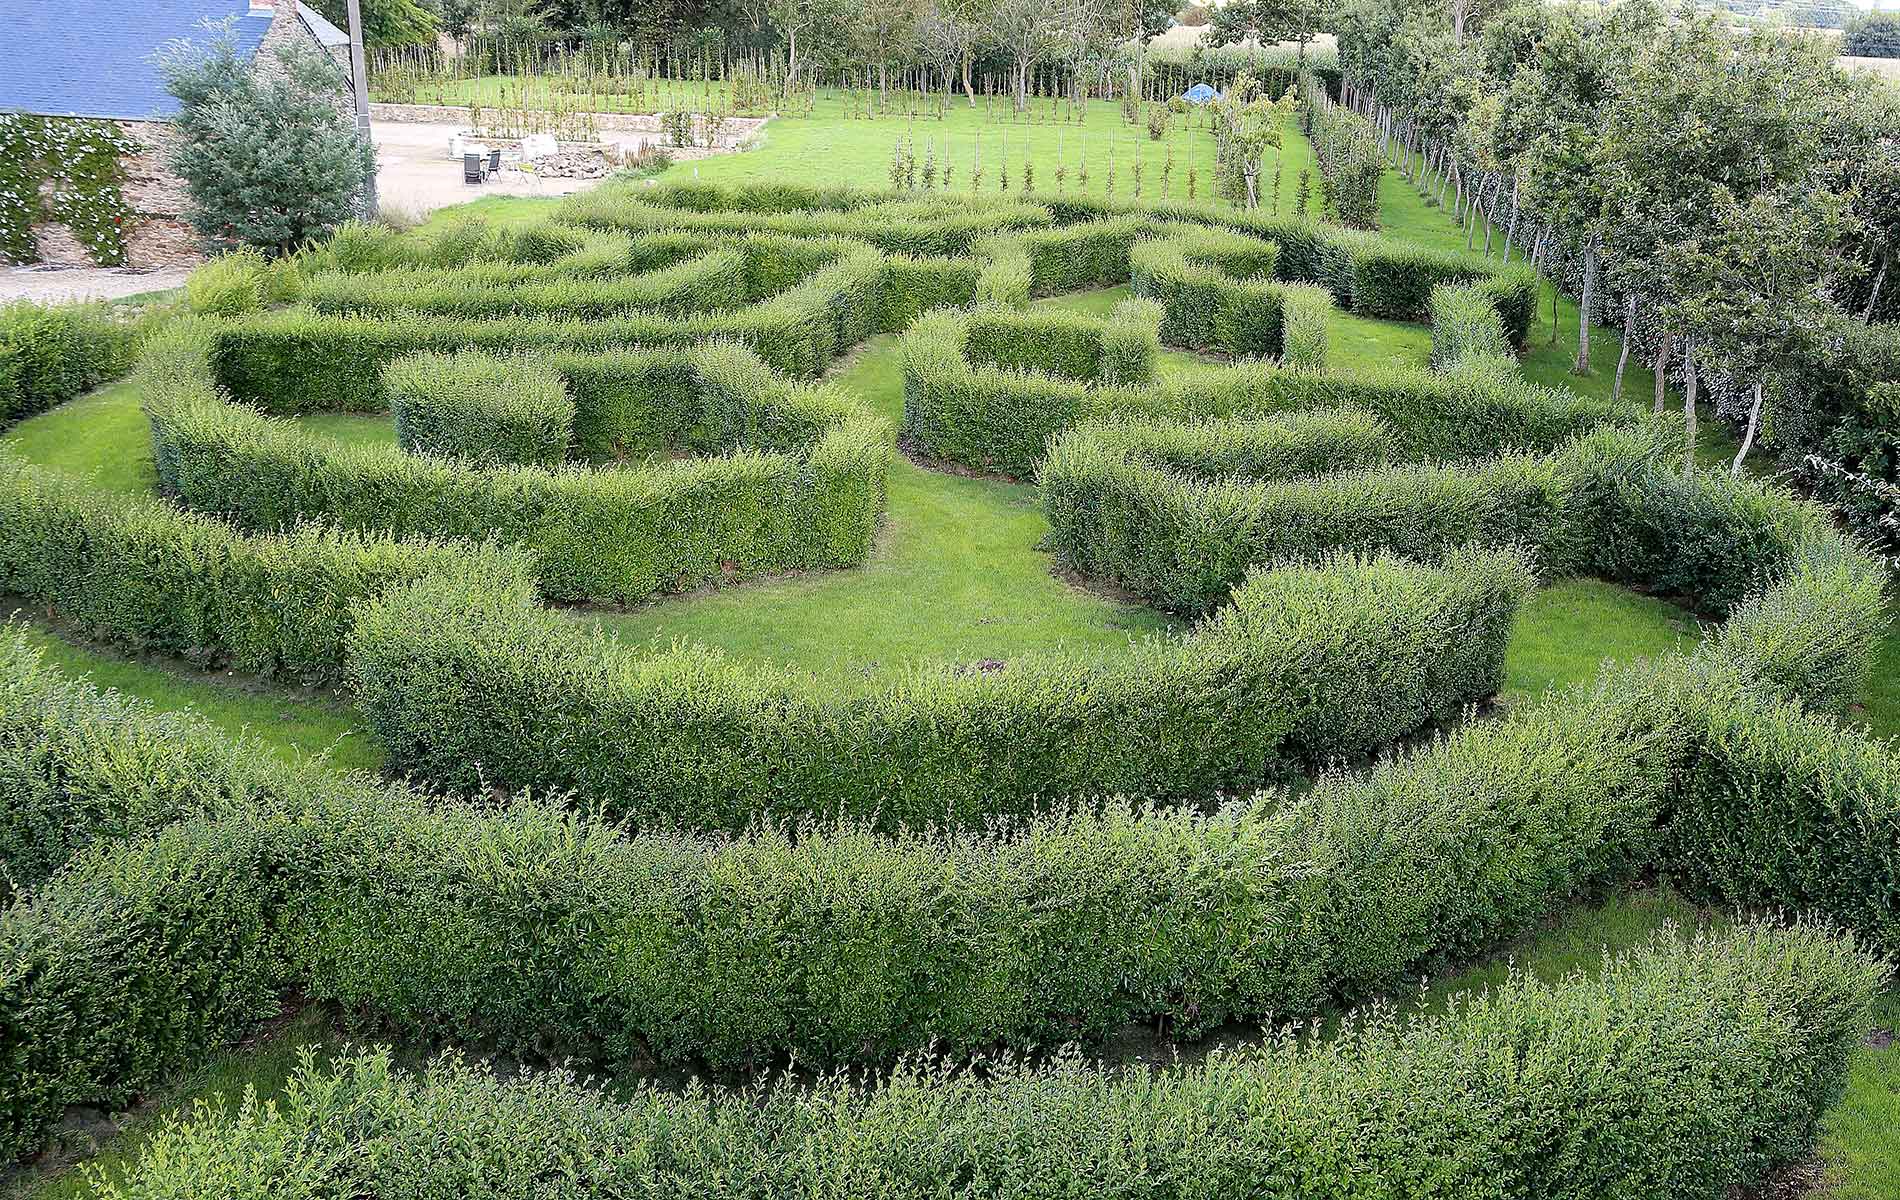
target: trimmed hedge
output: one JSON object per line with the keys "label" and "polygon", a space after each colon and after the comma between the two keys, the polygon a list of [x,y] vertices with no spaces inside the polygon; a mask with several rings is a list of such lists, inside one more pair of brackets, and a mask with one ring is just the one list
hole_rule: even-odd
{"label": "trimmed hedge", "polygon": [[1279,249],[1272,243],[1217,229],[1203,229],[1137,243],[1130,254],[1131,285],[1135,295],[1153,300],[1162,307],[1161,339],[1169,344],[1242,356],[1279,356],[1284,345],[1281,289],[1272,282]]}
{"label": "trimmed hedge", "polygon": [[818,375],[840,351],[882,330],[885,283],[882,257],[867,249],[826,247],[831,263],[811,271],[808,260],[783,264],[778,269],[803,281],[763,289],[767,299],[734,311],[683,315],[641,314],[586,321],[564,321],[541,317],[466,319],[411,313],[382,318],[343,316],[296,308],[253,314],[216,325],[214,359],[218,381],[239,399],[271,412],[374,411],[388,407],[379,374],[388,361],[415,353],[473,348],[497,351],[596,351],[627,347],[692,346],[711,339],[733,339],[748,345],[776,370],[795,376]]}
{"label": "trimmed hedge", "polygon": [[757,818],[849,813],[886,827],[933,820],[968,824],[1068,797],[1120,796],[1189,799],[1256,786],[1295,765],[1368,752],[1495,691],[1515,607],[1533,583],[1526,565],[1511,552],[1452,554],[1440,568],[1344,557],[1252,575],[1213,618],[1184,638],[1151,638],[1112,655],[1035,654],[991,672],[933,665],[865,697],[822,693],[791,672],[739,667],[698,646],[634,654],[526,600],[468,585],[422,586],[362,610],[352,642],[352,687],[393,768],[461,788],[479,783],[577,793],[640,822],[738,829]]}
{"label": "trimmed hedge", "polygon": [[260,536],[241,536],[228,526],[154,501],[129,501],[95,492],[84,481],[0,454],[0,590],[26,599],[90,637],[137,651],[160,651],[209,667],[227,666],[250,673],[316,684],[339,682],[344,639],[362,598],[436,574],[471,573],[485,586],[532,595],[528,558],[518,552],[346,533],[308,526]]}
{"label": "trimmed hedge", "polygon": [[[1380,550],[1429,561],[1464,543],[1536,547],[1546,568],[1561,572],[1569,563],[1565,465],[1560,457],[1508,456],[1456,466],[1386,464],[1391,428],[1361,410],[1321,410],[1256,421],[1215,425],[1153,422],[1082,426],[1057,438],[1038,476],[1052,529],[1048,544],[1071,570],[1105,579],[1166,610],[1199,615],[1218,606],[1255,563],[1307,558],[1342,549]],[[1157,460],[1153,448],[1187,439],[1223,447],[1220,454]]]}
{"label": "trimmed hedge", "polygon": [[1434,368],[1445,370],[1467,355],[1510,358],[1514,352],[1503,327],[1497,308],[1482,291],[1467,285],[1440,284],[1432,290],[1430,301],[1430,320],[1432,331],[1430,361]]}
{"label": "trimmed hedge", "polygon": [[1133,298],[1120,302],[1106,320],[1065,312],[1023,312],[989,309],[978,310],[965,318],[964,353],[977,364],[1009,371],[1037,370],[1080,383],[1138,387],[1153,383],[1161,313],[1154,303]]}
{"label": "trimmed hedge", "polygon": [[0,305],[0,422],[9,422],[50,409],[125,373],[130,367],[149,322],[139,317],[122,317],[103,305],[68,305],[46,306],[20,301]]}
{"label": "trimmed hedge", "polygon": [[1513,345],[1524,344],[1540,286],[1536,274],[1523,264],[1500,265],[1478,255],[1428,249],[1378,235],[1209,203],[1174,201],[1140,203],[1067,196],[925,196],[774,185],[725,186],[693,183],[655,187],[604,187],[566,200],[561,217],[587,228],[643,232],[669,230],[731,235],[767,231],[791,237],[840,237],[869,243],[890,254],[914,256],[972,256],[995,263],[1028,263],[1028,295],[1043,295],[1128,282],[1130,253],[1141,238],[1191,232],[1191,227],[1212,227],[1274,242],[1280,249],[1276,272],[1280,280],[1325,285],[1341,306],[1369,317],[1415,321],[1427,318],[1431,289],[1439,283],[1474,283],[1496,304]]}
{"label": "trimmed hedge", "polygon": [[387,1050],[299,1068],[283,1101],[207,1107],[157,1131],[122,1181],[101,1184],[103,1200],[216,1192],[235,1200],[292,1200],[387,1191],[539,1196],[558,1178],[564,1194],[799,1198],[843,1194],[899,1198],[1096,1196],[1135,1200],[1201,1195],[1312,1195],[1348,1187],[1422,1199],[1491,1193],[1596,1200],[1635,1194],[1720,1200],[1810,1153],[1824,1111],[1843,1089],[1850,1056],[1888,973],[1849,944],[1810,929],[1747,928],[1684,945],[1660,940],[1612,962],[1597,976],[1544,984],[1519,975],[1443,1017],[1361,1019],[1328,1041],[1282,1039],[1173,1071],[1103,1069],[1064,1055],[1049,1063],[909,1061],[873,1085],[841,1075],[735,1095],[643,1085],[614,1097],[565,1073],[504,1076],[451,1054],[414,1075],[393,1068]]}
{"label": "trimmed hedge", "polygon": [[310,281],[304,298],[319,312],[387,318],[419,313],[465,319],[492,319],[511,316],[596,322],[645,311],[674,316],[734,310],[748,303],[746,256],[735,249],[717,250],[645,273],[607,277],[571,276],[544,281],[532,278],[511,285],[494,281],[495,272],[472,270],[417,270],[319,275]]}
{"label": "trimmed hedge", "polygon": [[1182,419],[1262,415],[1294,409],[1348,406],[1368,409],[1394,426],[1396,459],[1449,459],[1485,456],[1509,449],[1545,450],[1599,423],[1633,419],[1640,410],[1524,381],[1513,360],[1467,357],[1448,373],[1403,368],[1352,376],[1245,363],[1215,375],[1198,374],[1183,381],[1139,388],[1096,386],[1045,371],[1002,370],[971,359],[966,349],[976,316],[937,311],[914,322],[900,343],[904,388],[904,440],[929,457],[1018,478],[1032,478],[1055,435],[1085,421],[1122,415]]}
{"label": "trimmed hedge", "polygon": [[[39,863],[98,841],[0,922],[0,990],[12,1036],[0,1039],[2,1143],[25,1149],[68,1103],[120,1103],[163,1072],[271,1015],[279,987],[348,1005],[426,1037],[449,1032],[609,1063],[647,1054],[735,1063],[789,1049],[816,1060],[857,1061],[936,1042],[952,1050],[1100,1035],[1131,1018],[1164,1016],[1185,1035],[1268,1013],[1282,1020],[1394,986],[1418,968],[1464,958],[1537,921],[1578,892],[1658,864],[1690,890],[1810,908],[1853,923],[1883,952],[1895,948],[1891,885],[1900,866],[1893,748],[1760,697],[1713,658],[1627,672],[1454,735],[1360,776],[1325,776],[1314,791],[1219,810],[1068,809],[976,831],[875,835],[860,824],[758,830],[736,841],[662,832],[630,838],[606,824],[525,799],[497,813],[433,804],[403,786],[355,783],[202,744],[209,734],[37,671],[37,652],[14,645],[0,696],[0,776],[27,782],[2,828]],[[1812,836],[1791,841],[1772,822],[1794,811]]]}
{"label": "trimmed hedge", "polygon": [[409,453],[463,458],[479,464],[557,465],[566,461],[577,411],[560,374],[546,362],[465,351],[452,355],[423,355],[397,361],[385,369],[384,389],[390,395],[398,445]]}
{"label": "trimmed hedge", "polygon": [[[577,442],[590,452],[662,430],[681,430],[692,448],[721,452],[718,457],[656,462],[633,469],[559,470],[414,457],[394,445],[346,445],[227,401],[209,379],[208,347],[217,332],[181,331],[170,348],[180,375],[197,377],[171,394],[146,394],[160,487],[192,508],[261,532],[308,520],[399,535],[497,539],[535,551],[539,584],[551,598],[629,600],[765,572],[850,565],[863,561],[882,513],[888,454],[884,424],[828,387],[794,384],[778,378],[744,348],[729,344],[590,357],[571,375]],[[556,356],[549,369],[563,373],[570,360]]]}

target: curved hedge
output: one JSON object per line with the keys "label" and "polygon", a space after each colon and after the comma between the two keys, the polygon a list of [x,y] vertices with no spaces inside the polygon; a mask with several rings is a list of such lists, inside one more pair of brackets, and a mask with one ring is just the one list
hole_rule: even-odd
{"label": "curved hedge", "polygon": [[444,587],[421,586],[362,610],[352,640],[352,685],[360,708],[397,769],[464,788],[484,780],[510,787],[571,791],[639,821],[737,829],[757,818],[840,812],[889,826],[934,821],[973,823],[1069,797],[1119,796],[1188,799],[1256,786],[1296,765],[1367,752],[1496,691],[1511,621],[1533,578],[1516,554],[1470,552],[1431,568],[1388,559],[1335,558],[1258,573],[1234,590],[1229,605],[1185,637],[1151,638],[1109,655],[1029,654],[994,671],[928,666],[868,696],[830,694],[787,672],[731,665],[700,646],[634,654],[516,595],[489,591],[476,581]]}
{"label": "curved hedge", "polygon": [[[261,532],[308,520],[396,535],[500,540],[534,550],[541,589],[554,598],[630,600],[737,576],[861,563],[882,515],[888,453],[883,423],[832,389],[787,383],[736,344],[548,359],[540,370],[560,373],[571,392],[577,443],[596,452],[665,444],[673,431],[713,457],[594,469],[505,465],[412,456],[396,445],[347,445],[226,400],[210,377],[209,359],[217,333],[192,329],[170,334],[162,348],[191,386],[146,397],[161,490],[195,509]],[[395,370],[397,381],[413,379],[414,371]],[[405,403],[403,427],[416,423]]]}
{"label": "curved hedge", "polygon": [[1718,652],[1642,666],[1458,732],[1361,775],[1327,775],[1304,797],[1269,796],[1209,813],[1109,804],[958,832],[918,829],[884,838],[859,823],[760,829],[735,839],[625,829],[525,798],[498,812],[432,802],[404,786],[354,782],[268,761],[194,726],[50,675],[17,643],[0,656],[0,769],[19,798],[0,821],[7,864],[44,883],[0,920],[0,1145],[26,1150],[70,1103],[114,1104],[274,1013],[280,988],[339,1002],[425,1036],[452,1033],[607,1063],[647,1055],[739,1062],[791,1049],[817,1060],[855,1061],[936,1043],[953,1050],[1098,1035],[1131,1018],[1166,1016],[1182,1034],[1269,1014],[1281,1020],[1361,997],[1531,926],[1577,893],[1654,868],[1695,893],[1816,911],[1860,929],[1882,953],[1900,948],[1893,899],[1900,863],[1900,760],[1893,748],[1766,696]]}
{"label": "curved hedge", "polygon": [[398,1178],[418,1192],[530,1196],[558,1178],[576,1195],[745,1195],[766,1200],[846,1193],[896,1198],[1005,1196],[1042,1200],[1082,1195],[1151,1200],[1181,1195],[1311,1195],[1340,1186],[1424,1198],[1495,1194],[1601,1200],[1633,1194],[1718,1200],[1807,1155],[1887,972],[1850,946],[1813,930],[1752,927],[1685,945],[1662,940],[1608,964],[1599,977],[1544,985],[1519,976],[1441,1018],[1365,1020],[1327,1043],[1286,1040],[1172,1071],[1115,1071],[1064,1058],[1043,1065],[1006,1061],[959,1069],[924,1058],[871,1085],[838,1075],[807,1084],[780,1081],[743,1096],[642,1086],[614,1097],[565,1073],[511,1078],[451,1055],[412,1075],[394,1068],[386,1051],[300,1068],[282,1102],[206,1108],[156,1133],[121,1180],[102,1184],[104,1200],[216,1192],[240,1200],[371,1194]]}
{"label": "curved hedge", "polygon": [[529,359],[510,359],[467,351],[452,355],[420,355],[393,363],[384,371],[398,446],[413,454],[455,457],[478,463],[555,466],[567,461],[576,412],[561,375],[545,362]]}
{"label": "curved hedge", "polygon": [[1546,449],[1601,422],[1632,420],[1638,410],[1526,382],[1512,360],[1467,356],[1445,372],[1398,368],[1368,374],[1332,375],[1301,365],[1239,364],[1229,370],[1136,387],[1117,386],[1047,370],[1023,370],[1021,358],[1000,367],[971,352],[972,330],[981,325],[1030,328],[1029,319],[1008,314],[933,312],[913,323],[900,342],[905,401],[902,436],[909,446],[928,457],[1017,478],[1032,478],[1058,434],[1086,421],[1127,417],[1187,420],[1261,416],[1298,409],[1347,406],[1370,410],[1394,427],[1394,460],[1474,458],[1512,449]]}
{"label": "curved hedge", "polygon": [[1271,241],[1279,248],[1275,273],[1281,281],[1325,286],[1340,306],[1367,317],[1415,321],[1427,318],[1431,289],[1443,282],[1475,285],[1496,305],[1514,346],[1524,343],[1538,293],[1537,276],[1523,264],[1500,265],[1479,255],[1434,250],[1360,231],[1207,203],[1182,201],[1126,202],[1070,196],[1026,195],[1014,199],[985,195],[910,196],[783,185],[724,186],[694,183],[652,187],[608,185],[566,200],[560,217],[586,228],[643,234],[688,232],[844,238],[868,243],[892,255],[1028,259],[1030,296],[1129,282],[1131,253],[1137,241],[1211,228]]}

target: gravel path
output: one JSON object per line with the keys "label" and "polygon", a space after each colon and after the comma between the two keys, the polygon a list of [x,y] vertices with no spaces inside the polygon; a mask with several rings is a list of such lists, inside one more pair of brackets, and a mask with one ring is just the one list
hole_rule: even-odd
{"label": "gravel path", "polygon": [[0,267],[0,302],[25,299],[43,303],[54,303],[117,298],[181,287],[190,271],[185,266],[147,271],[135,271],[122,268],[29,266]]}

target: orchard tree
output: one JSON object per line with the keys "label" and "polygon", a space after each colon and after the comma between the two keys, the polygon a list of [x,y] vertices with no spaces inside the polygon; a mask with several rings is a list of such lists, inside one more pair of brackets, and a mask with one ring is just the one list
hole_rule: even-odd
{"label": "orchard tree", "polygon": [[[370,48],[404,45],[433,44],[437,36],[438,20],[436,13],[416,0],[360,0],[359,9],[365,47]],[[314,0],[312,7],[339,29],[348,30],[348,0]]]}
{"label": "orchard tree", "polygon": [[1215,9],[1210,16],[1208,41],[1215,45],[1233,44],[1251,38],[1264,45],[1285,41],[1298,43],[1298,69],[1304,70],[1307,47],[1334,17],[1337,5],[1328,0],[1230,0],[1227,4]]}
{"label": "orchard tree", "polygon": [[179,101],[170,165],[186,185],[188,220],[209,243],[223,251],[249,245],[275,254],[287,254],[310,240],[324,237],[355,214],[374,163],[371,148],[332,100],[343,86],[342,72],[326,53],[293,41],[275,51],[281,70],[255,71],[249,55],[239,55],[228,22],[207,45],[175,41],[159,53],[156,61],[169,93]]}
{"label": "orchard tree", "polygon": [[861,56],[875,64],[881,100],[887,98],[889,68],[896,62],[909,61],[917,47],[919,15],[914,0],[858,0],[853,29],[853,41]]}
{"label": "orchard tree", "polygon": [[[846,0],[765,0],[765,12],[771,24],[785,41],[788,55],[784,88],[788,97],[794,89],[799,71],[813,54],[814,43],[839,41],[845,32],[850,7]],[[802,41],[805,57],[800,58]]]}
{"label": "orchard tree", "polygon": [[1051,57],[1064,45],[1066,25],[1054,13],[1048,0],[997,0],[991,12],[991,30],[994,43],[1008,58],[1012,65],[1016,111],[1023,111],[1027,106],[1028,79],[1031,68]]}
{"label": "orchard tree", "polygon": [[[1609,187],[1606,208],[1625,286],[1644,288],[1664,320],[1660,361],[1675,334],[1681,334],[1686,416],[1693,444],[1695,403],[1703,363],[1733,349],[1733,340],[1716,335],[1728,326],[1714,303],[1721,253],[1743,253],[1741,234],[1722,228],[1758,196],[1779,197],[1774,203],[1803,222],[1794,228],[1814,229],[1813,210],[1792,198],[1817,191],[1814,179],[1823,159],[1826,102],[1834,85],[1830,55],[1813,40],[1769,33],[1735,34],[1713,17],[1690,17],[1663,28],[1629,64],[1606,117],[1602,155]],[[1658,403],[1667,363],[1658,361]]]}
{"label": "orchard tree", "polygon": [[971,78],[971,68],[974,57],[988,46],[992,0],[928,0],[919,23],[920,46],[927,60],[939,66],[947,80],[959,74],[970,107],[976,104]]}
{"label": "orchard tree", "polygon": [[1826,293],[1840,262],[1838,251],[1846,208],[1838,195],[1795,184],[1739,198],[1724,188],[1710,194],[1710,220],[1696,238],[1666,246],[1662,257],[1678,286],[1671,300],[1671,313],[1709,361],[1718,361],[1734,381],[1752,384],[1752,399],[1743,439],[1730,471],[1738,475],[1759,429],[1766,379],[1773,369],[1798,354],[1828,308]]}

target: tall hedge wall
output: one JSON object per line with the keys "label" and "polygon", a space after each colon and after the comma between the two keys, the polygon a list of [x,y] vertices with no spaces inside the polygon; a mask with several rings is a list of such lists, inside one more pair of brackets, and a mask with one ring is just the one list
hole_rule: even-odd
{"label": "tall hedge wall", "polygon": [[1662,941],[1610,964],[1599,977],[1543,985],[1518,976],[1444,1018],[1365,1021],[1328,1043],[1283,1041],[1168,1072],[1117,1072],[1064,1057],[1047,1064],[985,1063],[962,1069],[918,1059],[871,1086],[840,1076],[732,1095],[646,1086],[614,1098],[567,1075],[504,1077],[454,1056],[409,1075],[379,1051],[301,1069],[282,1105],[205,1110],[159,1132],[123,1182],[105,1185],[105,1200],[218,1191],[237,1200],[365,1193],[399,1180],[418,1191],[470,1190],[503,1197],[542,1194],[554,1178],[572,1195],[745,1195],[766,1200],[846,1193],[896,1198],[1093,1196],[1146,1200],[1182,1195],[1311,1195],[1342,1187],[1428,1199],[1485,1193],[1597,1200],[1636,1194],[1719,1200],[1809,1152],[1822,1112],[1841,1090],[1850,1054],[1885,972],[1851,947],[1812,930],[1749,928],[1684,946]]}
{"label": "tall hedge wall", "polygon": [[[589,450],[617,449],[673,429],[717,457],[664,461],[635,468],[559,469],[411,456],[394,444],[345,445],[228,401],[210,379],[209,362],[218,332],[180,331],[177,369],[199,374],[193,385],[146,399],[161,490],[193,508],[260,532],[303,521],[398,535],[498,540],[534,550],[541,589],[553,598],[631,600],[737,576],[861,563],[882,515],[888,454],[884,424],[833,390],[782,381],[745,348],[730,344],[593,356],[573,365],[577,439]],[[555,357],[542,370],[561,371],[573,358]]]}

